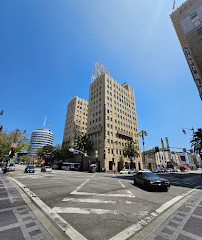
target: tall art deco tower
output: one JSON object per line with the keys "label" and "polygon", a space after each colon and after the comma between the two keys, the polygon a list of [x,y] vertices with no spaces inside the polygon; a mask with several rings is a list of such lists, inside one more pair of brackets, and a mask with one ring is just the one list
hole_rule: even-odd
{"label": "tall art deco tower", "polygon": [[[115,170],[118,171],[130,165],[130,160],[123,157],[123,151],[127,141],[131,140],[135,141],[140,152],[140,144],[138,132],[138,127],[134,91],[127,83],[120,84],[111,77],[109,72],[104,66],[97,62],[94,67],[91,83],[89,90],[88,114],[87,129],[87,133],[93,145],[93,150],[90,156],[90,160],[96,162],[96,164],[100,169],[104,167],[106,171],[111,171]],[[140,157],[135,159],[132,167],[139,169],[142,169],[142,159]]]}

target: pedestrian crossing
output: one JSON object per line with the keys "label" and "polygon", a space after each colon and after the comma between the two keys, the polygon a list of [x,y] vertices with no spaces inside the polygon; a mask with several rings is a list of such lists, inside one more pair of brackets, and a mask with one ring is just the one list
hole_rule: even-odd
{"label": "pedestrian crossing", "polygon": [[54,174],[52,173],[26,173],[28,174],[23,173],[25,174],[20,174],[14,178],[20,179],[24,179],[28,178],[29,179],[35,179],[49,177],[54,177]]}
{"label": "pedestrian crossing", "polygon": [[[127,217],[144,217],[149,213],[146,211],[136,211],[135,213],[130,210],[126,211],[122,206],[127,206],[135,207],[138,203],[134,201],[135,197],[130,191],[126,189],[125,185],[118,179],[117,182],[122,188],[121,193],[107,193],[105,194],[89,192],[81,191],[84,185],[88,184],[91,179],[88,179],[81,184],[72,192],[70,194],[75,196],[69,197],[65,197],[59,205],[52,208],[52,213],[63,214],[78,214],[87,215],[91,214],[98,215],[103,215],[107,214],[116,215],[121,215]],[[121,207],[118,207],[119,210],[117,210],[117,205]]]}

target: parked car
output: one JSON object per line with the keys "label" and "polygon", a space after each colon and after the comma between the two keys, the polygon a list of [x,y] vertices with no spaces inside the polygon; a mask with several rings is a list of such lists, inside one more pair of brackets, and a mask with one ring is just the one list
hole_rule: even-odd
{"label": "parked car", "polygon": [[24,173],[34,173],[35,171],[34,166],[30,165],[32,166],[27,166],[24,171]]}
{"label": "parked car", "polygon": [[133,174],[139,172],[135,169],[132,169],[128,171],[128,174]]}
{"label": "parked car", "polygon": [[128,174],[129,173],[129,169],[124,169],[120,171],[120,174]]}
{"label": "parked car", "polygon": [[151,171],[147,169],[143,169],[140,171],[145,172],[149,172]]}
{"label": "parked car", "polygon": [[158,168],[154,170],[153,173],[160,173],[161,172],[160,168]]}
{"label": "parked car", "polygon": [[161,173],[167,173],[168,172],[166,168],[161,168]]}
{"label": "parked car", "polygon": [[15,171],[15,164],[13,163],[9,163],[7,166],[7,171]]}
{"label": "parked car", "polygon": [[150,172],[139,171],[139,172],[133,175],[134,183],[134,185],[139,185],[143,187],[148,190],[159,189],[165,190],[165,191],[169,190],[170,186],[170,184],[168,180],[163,178],[161,178],[154,173]]}
{"label": "parked car", "polygon": [[52,168],[49,166],[44,166],[41,168],[41,172],[52,172]]}

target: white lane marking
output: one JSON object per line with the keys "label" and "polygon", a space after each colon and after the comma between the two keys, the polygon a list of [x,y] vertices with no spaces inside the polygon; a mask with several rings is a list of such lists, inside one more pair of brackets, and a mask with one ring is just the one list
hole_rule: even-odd
{"label": "white lane marking", "polygon": [[192,192],[201,187],[199,186],[198,186],[193,189],[187,192],[172,199],[166,203],[161,206],[157,209],[151,213],[150,212],[150,216],[147,216],[145,217],[141,220],[127,228],[110,239],[108,240],[125,240],[132,236],[133,235],[138,231],[141,229],[150,222],[161,213],[164,211],[174,203],[178,201],[184,197],[188,195]]}
{"label": "white lane marking", "polygon": [[119,215],[126,216],[132,215],[137,216],[137,215],[143,217],[148,214],[146,213],[148,212],[142,212],[136,213],[125,211],[114,210],[102,209],[87,208],[83,208],[65,207],[54,207],[52,210],[52,212],[66,214],[96,214],[100,215],[107,214]]}
{"label": "white lane marking", "polygon": [[65,198],[61,201],[75,202],[88,203],[110,203],[114,204],[118,202],[116,201],[109,201],[97,199],[92,199],[78,198]]}
{"label": "white lane marking", "polygon": [[[135,197],[129,190],[125,191],[129,194],[103,194],[95,193],[81,192],[77,192],[91,179],[88,179],[80,185],[73,191],[69,194],[78,195],[82,195],[97,196],[117,197]],[[119,179],[119,183],[122,184],[125,188],[125,184],[124,186],[120,181]]]}
{"label": "white lane marking", "polygon": [[2,200],[9,200],[9,197],[4,197],[6,198],[0,198],[0,202]]}
{"label": "white lane marking", "polygon": [[75,190],[69,194],[74,194],[80,190],[90,179],[87,179],[87,180],[77,187],[76,190]]}
{"label": "white lane marking", "polygon": [[183,196],[181,195],[178,196],[170,200],[162,205],[157,209],[156,210],[157,213],[159,214],[164,211],[176,202],[183,198]]}
{"label": "white lane marking", "polygon": [[[128,194],[129,195],[132,197],[135,197],[130,190],[126,190],[126,191]],[[126,187],[119,179],[118,181],[123,188],[126,189]]]}
{"label": "white lane marking", "polygon": [[118,181],[123,188],[127,188],[126,187],[119,179]]}
{"label": "white lane marking", "polygon": [[92,213],[100,215],[105,214],[112,214],[114,215],[121,214],[121,212],[117,210],[98,209],[84,208],[73,208],[69,207],[69,208],[58,207],[54,207],[52,210],[52,212],[59,213],[67,213],[74,214],[72,213],[83,214],[90,214]]}
{"label": "white lane marking", "polygon": [[46,214],[55,221],[58,226],[71,238],[69,239],[76,240],[87,240],[86,238],[77,231],[61,217],[56,213],[54,212],[40,199],[24,185],[20,182],[10,177],[8,177],[23,189],[31,198]]}
{"label": "white lane marking", "polygon": [[134,195],[118,194],[104,194],[94,193],[82,192],[78,192],[74,191],[69,194],[77,195],[81,195],[92,196],[97,196],[112,197],[130,197],[130,198],[134,197]]}

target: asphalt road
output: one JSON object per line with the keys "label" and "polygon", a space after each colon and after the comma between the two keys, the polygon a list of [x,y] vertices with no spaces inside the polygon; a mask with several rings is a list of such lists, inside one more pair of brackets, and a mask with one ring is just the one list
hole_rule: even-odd
{"label": "asphalt road", "polygon": [[67,238],[74,239],[102,240],[109,239],[121,240],[130,238],[138,231],[163,212],[188,193],[194,191],[194,187],[201,186],[201,178],[199,174],[164,174],[164,177],[170,180],[171,184],[171,189],[167,192],[159,192],[161,191],[150,192],[133,185],[132,175],[127,175],[100,173],[69,172],[61,171],[54,171],[51,173],[41,173],[39,168],[34,174],[27,174],[23,173],[25,166],[16,166],[16,171],[10,174],[13,179],[25,189],[39,207],[41,207],[52,220],[56,224],[65,232]]}

